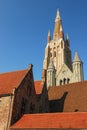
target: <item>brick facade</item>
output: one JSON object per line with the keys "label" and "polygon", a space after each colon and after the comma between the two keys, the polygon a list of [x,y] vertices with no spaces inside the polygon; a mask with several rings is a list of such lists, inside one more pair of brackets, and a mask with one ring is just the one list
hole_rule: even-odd
{"label": "brick facade", "polygon": [[17,121],[22,115],[26,113],[26,114],[29,113],[36,113],[38,110],[36,97],[35,93],[34,84],[32,72],[32,70],[29,71],[29,72],[25,77],[18,88],[16,90],[15,88],[14,97],[14,101],[12,115],[11,125]]}
{"label": "brick facade", "polygon": [[8,130],[9,126],[13,124],[23,116],[23,114],[36,113],[39,111],[37,101],[36,94],[34,86],[34,82],[32,69],[32,65],[30,65],[28,69],[25,70],[12,72],[6,73],[0,75],[0,87],[1,85],[0,92],[0,130]]}

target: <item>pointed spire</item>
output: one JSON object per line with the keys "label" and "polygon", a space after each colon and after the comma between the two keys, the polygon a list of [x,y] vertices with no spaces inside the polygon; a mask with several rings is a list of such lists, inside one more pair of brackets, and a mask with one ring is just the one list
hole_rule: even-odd
{"label": "pointed spire", "polygon": [[50,29],[48,32],[48,36],[50,36]]}
{"label": "pointed spire", "polygon": [[75,52],[74,62],[79,62],[77,61],[81,62],[81,60],[78,54],[78,52]]}
{"label": "pointed spire", "polygon": [[58,8],[56,17],[55,22],[59,19],[60,20],[61,20],[60,13],[59,9]]}
{"label": "pointed spire", "polygon": [[69,37],[67,32],[66,37],[66,41],[65,39],[66,43],[66,47],[69,47],[70,46],[70,42]]}
{"label": "pointed spire", "polygon": [[66,36],[66,40],[69,40],[69,37],[67,32]]}
{"label": "pointed spire", "polygon": [[47,43],[50,43],[51,38],[50,31],[50,29],[48,32]]}
{"label": "pointed spire", "polygon": [[53,39],[56,40],[54,39],[64,38],[63,35],[64,37],[63,32],[62,23],[60,15],[60,11],[58,10],[57,9],[57,13],[55,21],[55,25],[54,30]]}

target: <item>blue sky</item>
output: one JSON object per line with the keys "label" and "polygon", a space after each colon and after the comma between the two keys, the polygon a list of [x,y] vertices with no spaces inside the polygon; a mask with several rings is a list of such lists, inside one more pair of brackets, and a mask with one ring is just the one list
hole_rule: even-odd
{"label": "blue sky", "polygon": [[31,62],[33,65],[34,79],[36,80],[41,79],[41,74],[43,63],[44,54],[44,50],[46,45],[47,39],[48,30],[50,29],[51,33],[51,37],[53,35],[54,25],[54,21],[56,16],[56,12],[58,8],[60,9],[60,13],[61,13],[63,27],[65,36],[66,36],[67,31],[68,32],[70,39],[71,48],[72,52],[72,59],[74,56],[75,51],[79,51],[78,52],[84,64],[84,71],[85,79],[87,79],[87,72],[86,74],[87,68],[87,0],[0,0],[0,73],[5,72],[19,70],[28,68],[28,66]]}

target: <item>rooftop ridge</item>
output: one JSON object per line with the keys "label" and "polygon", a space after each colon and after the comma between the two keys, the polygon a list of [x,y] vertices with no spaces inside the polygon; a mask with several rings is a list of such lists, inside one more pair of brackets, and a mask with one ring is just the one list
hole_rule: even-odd
{"label": "rooftop ridge", "polygon": [[24,70],[20,69],[22,70],[16,70],[4,72],[0,73],[0,75],[3,74],[13,73],[23,71],[27,71],[29,69],[22,69]]}

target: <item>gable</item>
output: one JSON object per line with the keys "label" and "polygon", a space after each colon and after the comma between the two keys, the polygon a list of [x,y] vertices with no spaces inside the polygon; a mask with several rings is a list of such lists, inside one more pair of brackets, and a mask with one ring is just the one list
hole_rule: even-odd
{"label": "gable", "polygon": [[71,70],[70,70],[66,64],[63,64],[62,68],[61,69],[57,74],[56,76],[57,80],[57,85],[60,85],[60,81],[64,82],[64,78],[68,83],[68,79],[71,83],[73,76],[73,74]]}
{"label": "gable", "polygon": [[26,70],[22,70],[18,71],[10,72],[0,74],[0,94],[6,94],[13,93],[13,90],[18,87],[21,82],[29,70],[27,68]]}
{"label": "gable", "polygon": [[72,75],[73,74],[71,70],[70,70],[66,64],[63,64],[62,68],[61,69],[57,75],[57,76],[61,76],[60,75],[64,77],[68,75]]}

